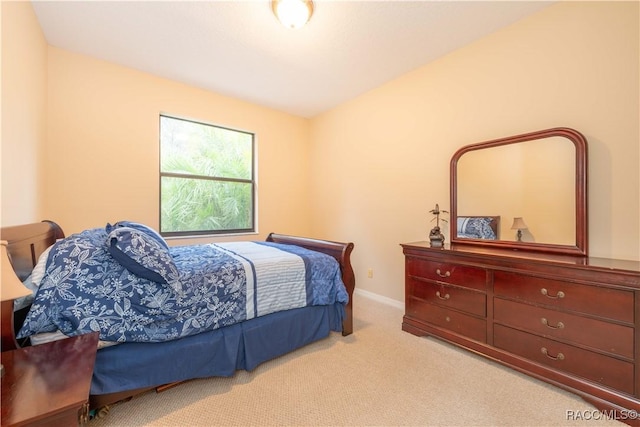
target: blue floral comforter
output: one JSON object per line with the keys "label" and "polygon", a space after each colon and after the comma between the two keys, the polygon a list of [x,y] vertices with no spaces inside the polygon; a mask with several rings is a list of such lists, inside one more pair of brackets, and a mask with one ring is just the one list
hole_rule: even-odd
{"label": "blue floral comforter", "polygon": [[337,261],[330,256],[295,246],[263,242],[241,242],[171,247],[169,251],[179,272],[179,288],[152,281],[133,274],[112,257],[108,250],[106,230],[99,228],[73,235],[55,244],[49,255],[44,276],[26,320],[18,335],[22,338],[38,333],[60,331],[67,335],[76,335],[99,330],[101,340],[117,342],[161,342],[196,334],[278,311],[311,305],[346,304],[348,299]]}

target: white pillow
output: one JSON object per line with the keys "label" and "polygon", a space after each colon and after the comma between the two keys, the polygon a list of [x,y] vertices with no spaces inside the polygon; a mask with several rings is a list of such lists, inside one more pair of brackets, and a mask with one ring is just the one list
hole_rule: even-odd
{"label": "white pillow", "polygon": [[14,312],[28,306],[32,303],[34,299],[45,272],[49,253],[52,247],[51,245],[41,254],[36,265],[29,276],[22,282],[25,287],[31,291],[31,294],[14,300]]}
{"label": "white pillow", "polygon": [[32,276],[30,275],[21,283],[32,292],[31,294],[26,296],[15,299],[13,306],[15,311],[17,311],[28,306],[33,302],[34,298],[37,288],[33,286],[32,280]]}
{"label": "white pillow", "polygon": [[50,246],[41,254],[36,265],[33,270],[31,274],[31,282],[34,288],[27,286],[35,292],[39,287],[43,277],[45,273],[48,257],[50,251],[53,246]]}

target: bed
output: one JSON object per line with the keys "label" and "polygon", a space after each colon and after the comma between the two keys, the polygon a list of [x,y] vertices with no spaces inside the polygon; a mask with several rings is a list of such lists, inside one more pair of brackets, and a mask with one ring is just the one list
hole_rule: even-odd
{"label": "bed", "polygon": [[[194,246],[168,248],[177,270],[136,258],[135,253],[143,242],[145,254],[159,242],[151,242],[158,236],[146,235],[145,226],[133,227],[137,223],[121,222],[106,227],[83,231],[65,238],[62,229],[53,221],[1,228],[1,239],[8,241],[8,249],[16,275],[25,283],[31,279],[34,268],[41,269],[45,258],[47,270],[33,303],[14,313],[14,329],[22,345],[29,345],[28,340],[41,336],[35,329],[44,329],[42,335],[53,333],[74,335],[101,330],[101,347],[98,351],[91,388],[90,407],[94,413],[105,413],[109,405],[152,389],[158,390],[190,379],[233,375],[236,370],[252,370],[260,364],[328,336],[333,331],[348,335],[353,331],[352,302],[355,279],[350,260],[353,244],[282,235],[273,233],[263,242],[200,245],[206,256],[223,259],[224,273],[214,273],[226,277],[233,268],[245,269],[246,291],[236,290],[237,279],[225,279],[227,286],[216,285],[220,290],[214,297],[195,290],[212,288],[200,282],[188,282],[183,269],[191,262],[188,257]],[[96,278],[100,276],[93,268],[102,268],[105,277],[117,270],[120,277],[134,277],[136,291],[114,304],[104,319],[88,309],[99,303],[79,304],[94,297],[85,293],[73,294],[71,282],[79,277],[82,284],[77,286],[84,291],[95,293],[102,285]],[[304,265],[304,280],[298,277],[297,291],[278,289],[274,295],[259,287],[261,271],[281,286],[276,278],[287,275],[290,266],[280,270],[262,267],[262,258]],[[152,305],[147,294],[136,297],[133,293],[143,294],[148,288],[170,290],[172,309],[162,311],[157,303],[159,293],[154,291]],[[111,258],[103,267],[83,245],[106,236],[106,252],[101,248],[95,252]],[[72,300],[74,304],[53,308],[42,308],[51,303],[44,295],[52,293],[55,288],[59,298]],[[224,303],[229,288],[243,295],[242,310],[238,311],[235,303]],[[52,332],[47,318],[52,312],[67,312],[68,317],[54,322],[58,331]],[[280,308],[273,308],[273,300],[282,295],[299,295]],[[179,304],[194,297],[208,303],[184,308]],[[258,261],[246,258],[245,247],[260,254],[266,251],[269,256],[258,255]],[[316,266],[316,257],[331,268],[337,268],[335,275]],[[65,270],[66,264],[85,263],[72,274]],[[159,320],[146,324],[150,306]],[[226,314],[212,319],[203,307]],[[202,269],[204,256],[198,255],[193,263]],[[126,327],[106,320],[117,316]],[[160,274],[156,282],[145,276],[152,273]],[[138,309],[141,304],[146,308],[130,316],[125,314]],[[58,241],[49,254],[44,252]],[[133,259],[137,265],[125,265]],[[318,291],[315,281],[322,283]]]}

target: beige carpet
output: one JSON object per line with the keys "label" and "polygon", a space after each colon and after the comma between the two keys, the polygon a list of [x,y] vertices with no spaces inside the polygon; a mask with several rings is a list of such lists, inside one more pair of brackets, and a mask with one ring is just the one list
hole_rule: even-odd
{"label": "beige carpet", "polygon": [[[233,378],[216,378],[192,381],[158,394],[150,392],[125,403],[114,405],[106,418],[91,420],[89,427],[114,426],[321,426],[400,425],[433,426],[566,426],[624,425],[618,422],[604,419],[594,408],[575,396],[432,338],[420,338],[401,331],[402,311],[357,294],[354,301],[355,313],[354,334],[346,338],[337,334],[260,366],[252,372],[238,372]],[[572,412],[581,420],[569,419]]]}

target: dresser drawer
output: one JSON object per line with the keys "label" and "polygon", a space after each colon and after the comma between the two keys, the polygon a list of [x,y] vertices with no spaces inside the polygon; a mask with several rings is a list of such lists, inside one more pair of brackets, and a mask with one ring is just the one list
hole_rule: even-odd
{"label": "dresser drawer", "polygon": [[477,341],[486,342],[486,321],[472,316],[466,315],[456,311],[437,306],[415,298],[408,298],[406,306],[406,315],[414,318],[446,329]]}
{"label": "dresser drawer", "polygon": [[486,317],[486,295],[482,292],[459,287],[451,286],[439,283],[423,281],[411,278],[408,279],[409,291],[408,295],[445,307],[451,307],[477,316]]}
{"label": "dresser drawer", "polygon": [[629,394],[634,394],[634,365],[630,363],[541,337],[509,328],[501,325],[494,325],[494,346],[558,370],[573,374],[622,391]]}
{"label": "dresser drawer", "polygon": [[481,290],[486,290],[487,284],[487,274],[485,269],[459,265],[448,263],[441,263],[414,258],[407,257],[406,262],[406,275],[413,276]]}
{"label": "dresser drawer", "polygon": [[525,329],[533,333],[586,346],[632,359],[634,355],[634,332],[633,328],[587,318],[573,314],[529,305],[506,300],[494,298],[494,320],[499,323],[521,329]]}
{"label": "dresser drawer", "polygon": [[592,315],[630,323],[634,323],[634,297],[632,291],[626,291],[579,284],[500,271],[494,271],[494,293],[499,296],[536,303],[581,313],[588,313]]}

